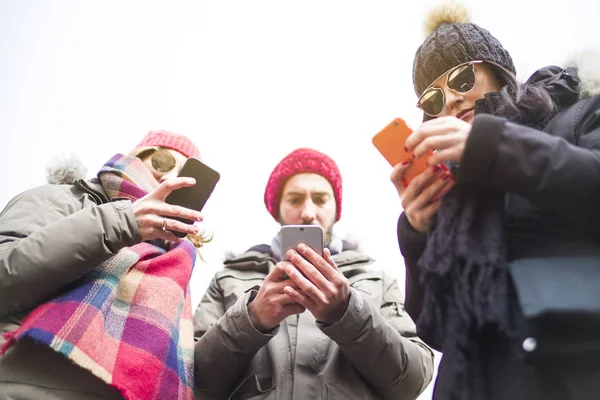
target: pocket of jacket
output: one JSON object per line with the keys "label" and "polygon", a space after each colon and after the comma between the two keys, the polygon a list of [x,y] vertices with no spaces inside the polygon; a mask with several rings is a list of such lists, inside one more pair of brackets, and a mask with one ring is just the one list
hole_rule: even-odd
{"label": "pocket of jacket", "polygon": [[265,400],[274,398],[276,384],[268,388],[262,388],[266,386],[264,381],[261,383],[257,375],[255,374],[244,379],[234,390],[228,398],[228,400]]}
{"label": "pocket of jacket", "polygon": [[600,281],[600,256],[586,257],[557,257],[516,259],[509,264],[509,270],[519,307],[524,319],[522,324],[527,336],[527,352],[532,356],[589,356],[600,353],[600,293],[597,288]]}

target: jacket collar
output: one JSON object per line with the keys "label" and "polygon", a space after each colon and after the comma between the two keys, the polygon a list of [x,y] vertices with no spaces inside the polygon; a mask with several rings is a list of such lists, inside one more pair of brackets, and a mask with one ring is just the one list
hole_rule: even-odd
{"label": "jacket collar", "polygon": [[[548,66],[538,70],[527,80],[527,84],[544,89],[550,94],[557,107],[555,113],[572,105],[579,100],[581,92],[580,88],[581,82],[579,78],[577,69],[573,67],[569,67],[565,69],[557,66]],[[477,100],[475,104],[475,115],[482,114],[486,114],[503,116],[503,113],[499,112],[499,107],[502,101],[502,96],[500,92],[492,92],[486,94],[483,99]],[[543,121],[532,120],[535,126],[539,125],[544,126],[554,114]]]}
{"label": "jacket collar", "polygon": [[82,190],[90,195],[96,204],[100,205],[110,202],[104,191],[102,187],[98,182],[90,181],[86,181],[82,179],[77,179],[73,184]]}
{"label": "jacket collar", "polygon": [[[224,262],[224,267],[239,270],[250,270],[259,272],[268,273],[278,261],[273,254],[269,245],[263,244],[253,247],[241,255],[229,259]],[[348,277],[372,264],[375,261],[365,254],[358,251],[350,244],[344,240],[344,246],[342,252],[332,257],[341,271]]]}

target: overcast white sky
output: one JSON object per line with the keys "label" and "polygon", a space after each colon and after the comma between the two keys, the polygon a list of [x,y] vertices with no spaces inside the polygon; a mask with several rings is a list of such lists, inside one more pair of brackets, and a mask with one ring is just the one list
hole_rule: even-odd
{"label": "overcast white sky", "polygon": [[[45,167],[54,157],[75,154],[87,165],[89,178],[116,152],[128,152],[149,129],[168,129],[188,135],[200,146],[203,160],[221,173],[222,178],[205,209],[206,224],[212,226],[216,239],[205,248],[206,265],[198,263],[193,282],[193,300],[196,304],[227,250],[240,252],[257,243],[269,242],[279,229],[263,205],[263,192],[270,171],[283,156],[297,147],[312,147],[329,154],[338,162],[344,179],[343,214],[336,231],[359,239],[364,249],[378,260],[378,266],[404,282],[404,267],[396,242],[395,224],[402,207],[389,178],[390,168],[371,144],[371,137],[398,115],[416,127],[421,122],[412,85],[411,69],[415,50],[422,41],[422,16],[436,1],[192,1],[35,1],[0,0],[0,118],[2,187],[0,194],[0,209],[17,193],[45,182]],[[547,64],[561,64],[569,55],[599,43],[597,28],[600,6],[598,0],[536,0],[474,1],[463,2],[471,11],[473,21],[490,30],[510,52],[522,80],[536,69]],[[421,398],[431,398],[431,388]]]}

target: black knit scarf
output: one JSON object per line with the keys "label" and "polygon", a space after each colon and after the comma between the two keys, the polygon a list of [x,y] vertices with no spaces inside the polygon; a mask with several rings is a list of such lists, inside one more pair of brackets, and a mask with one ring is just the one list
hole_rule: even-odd
{"label": "black knit scarf", "polygon": [[438,222],[427,243],[426,248],[419,262],[421,272],[420,279],[424,289],[422,308],[417,324],[418,330],[433,333],[435,343],[442,343],[443,359],[436,384],[436,392],[444,399],[482,399],[481,393],[470,393],[479,385],[483,391],[483,370],[479,337],[483,334],[484,327],[494,324],[503,332],[509,333],[507,293],[508,279],[506,256],[506,246],[503,231],[504,205],[504,193],[458,184],[446,194],[438,213]]}

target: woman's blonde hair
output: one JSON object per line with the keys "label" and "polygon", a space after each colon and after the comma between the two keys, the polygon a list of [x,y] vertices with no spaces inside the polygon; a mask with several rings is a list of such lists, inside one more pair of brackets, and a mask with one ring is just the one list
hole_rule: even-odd
{"label": "woman's blonde hair", "polygon": [[201,229],[199,233],[194,235],[190,234],[186,237],[195,247],[198,255],[204,262],[200,249],[207,243],[213,240],[213,234],[209,232],[205,229]]}

